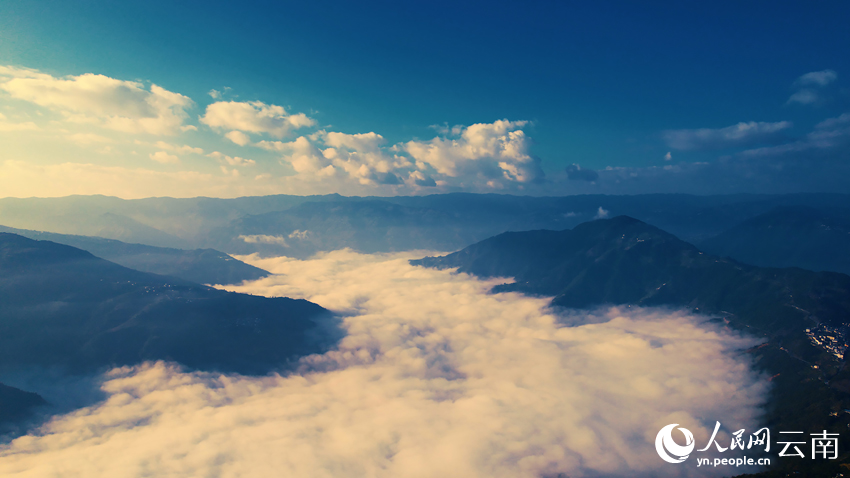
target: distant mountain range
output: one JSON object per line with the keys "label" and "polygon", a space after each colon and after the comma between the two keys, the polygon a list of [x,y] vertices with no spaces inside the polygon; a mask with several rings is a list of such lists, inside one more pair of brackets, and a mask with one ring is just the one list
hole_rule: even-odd
{"label": "distant mountain range", "polygon": [[74,196],[59,198],[0,199],[0,224],[16,228],[101,237],[134,243],[173,248],[211,248],[230,253],[253,253],[306,257],[316,252],[348,247],[365,252],[382,252],[419,249],[456,250],[505,231],[570,228],[595,218],[629,215],[667,231],[686,241],[700,243],[749,219],[781,206],[803,206],[815,208],[850,208],[850,195],[832,194],[750,195],[698,196],[679,194],[653,194],[630,196],[587,195],[556,197],[539,197],[485,194],[452,193],[426,196],[400,197],[289,196],[283,195],[229,199],[201,198],[182,199],[156,198],[129,200],[100,196]]}
{"label": "distant mountain range", "polygon": [[698,244],[702,250],[720,256],[728,257],[750,264],[767,267],[797,267],[817,271],[833,271],[850,274],[850,209],[836,208],[825,208],[819,209],[802,206],[787,206],[777,208],[747,220],[716,236]]}
{"label": "distant mountain range", "polygon": [[684,307],[707,315],[707,320],[764,338],[765,344],[748,351],[756,366],[771,377],[773,392],[767,415],[768,425],[783,429],[824,429],[847,434],[850,417],[838,411],[850,408],[850,372],[844,368],[850,324],[850,276],[831,272],[816,272],[795,268],[761,268],[708,254],[664,231],[631,217],[620,216],[584,223],[571,230],[552,231],[544,230],[503,233],[448,255],[411,261],[414,265],[439,268],[452,268],[481,277],[515,278],[515,282],[496,286],[492,292],[514,291],[535,295],[553,296],[552,305],[581,308],[610,304]]}
{"label": "distant mountain range", "polygon": [[167,275],[202,284],[218,284],[222,285],[240,283],[247,280],[254,280],[268,276],[268,272],[240,261],[222,252],[212,249],[187,250],[126,243],[111,239],[25,230],[0,226],[0,232],[12,233],[37,240],[46,240],[75,247],[89,252],[96,256],[129,268],[162,275]]}

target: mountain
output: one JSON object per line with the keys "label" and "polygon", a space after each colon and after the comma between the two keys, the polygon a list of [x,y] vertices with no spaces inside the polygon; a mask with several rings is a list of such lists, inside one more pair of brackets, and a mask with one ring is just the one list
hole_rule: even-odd
{"label": "mountain", "polygon": [[7,232],[38,240],[47,240],[85,250],[96,256],[129,268],[162,275],[167,275],[202,284],[233,284],[248,280],[255,280],[270,275],[267,271],[241,262],[226,254],[213,249],[205,249],[187,250],[157,247],[138,244],[129,244],[115,240],[96,237],[78,236],[17,229],[0,226],[0,232]]}
{"label": "mountain", "polygon": [[207,239],[209,232],[243,216],[287,209],[307,201],[318,202],[327,199],[340,199],[339,194],[324,196],[298,196],[280,195],[226,199],[201,197],[195,198],[151,198],[128,200],[100,195],[51,198],[0,198],[0,223],[11,227],[67,234],[104,237],[126,242],[173,248],[207,248],[212,246]]}
{"label": "mountain", "polygon": [[286,210],[246,216],[212,232],[211,239],[225,249],[239,253],[259,252],[265,255],[284,255],[298,257],[307,257],[319,251],[335,250],[347,247],[366,253],[414,249],[447,250],[473,242],[482,235],[479,224],[461,215],[429,208],[405,206],[382,200],[306,202]]}
{"label": "mountain", "polygon": [[25,419],[29,417],[35,408],[46,404],[43,398],[37,394],[25,391],[12,387],[0,383],[0,435],[10,431],[13,424]]}
{"label": "mountain", "polygon": [[226,199],[210,198],[151,198],[130,200],[101,196],[72,196],[61,198],[0,198],[0,223],[11,227],[60,233],[103,237],[147,245],[181,248],[211,248],[230,253],[282,254],[301,257],[320,251],[344,247],[383,252],[426,248],[432,250],[456,250],[505,231],[570,228],[594,218],[627,214],[692,242],[706,240],[746,220],[780,206],[805,206],[819,208],[850,207],[850,194],[733,195],[699,196],[680,194],[650,194],[630,196],[584,195],[557,197],[540,197],[493,194],[451,193],[408,197],[346,197],[334,194],[321,196],[294,196],[282,195]]}
{"label": "mountain", "polygon": [[842,274],[808,271],[794,268],[776,269],[755,267],[703,253],[695,247],[655,227],[626,216],[584,223],[571,230],[512,232],[501,234],[444,257],[422,259],[412,263],[429,267],[452,268],[484,277],[514,277],[516,282],[497,287],[495,291],[511,291],[554,296],[553,304],[568,307],[586,307],[598,304],[680,305],[711,312],[726,311],[747,317],[748,325],[762,327],[776,334],[802,323],[805,318],[827,326],[838,327],[844,323],[850,310],[850,277]]}
{"label": "mountain", "polygon": [[253,374],[260,374],[286,366],[293,360],[308,354],[324,352],[339,336],[328,320],[328,311],[306,300],[260,297],[223,291],[175,278],[136,271],[96,257],[80,249],[47,241],[38,241],[7,233],[0,233],[0,369],[9,370],[19,367],[62,367],[73,373],[93,372],[108,367],[134,364],[148,360],[173,360],[191,368]]}
{"label": "mountain", "polygon": [[847,439],[850,417],[836,412],[850,408],[850,371],[845,368],[844,354],[848,345],[847,331],[850,326],[850,276],[829,272],[814,272],[796,268],[762,268],[711,255],[653,226],[626,216],[583,223],[571,230],[553,231],[544,230],[503,233],[443,257],[427,257],[410,263],[428,267],[449,268],[483,277],[514,277],[516,282],[496,286],[493,292],[514,291],[530,294],[552,296],[552,305],[581,308],[610,304],[685,307],[707,315],[707,320],[764,338],[764,344],[747,352],[757,369],[771,377],[773,396],[767,411],[767,424],[784,429],[823,429],[841,431]]}
{"label": "mountain", "polygon": [[746,263],[766,267],[797,267],[818,271],[832,271],[850,274],[850,209],[830,208],[822,209],[800,206],[787,206],[777,208],[747,220],[724,232],[699,244],[701,249],[716,255],[733,258]]}

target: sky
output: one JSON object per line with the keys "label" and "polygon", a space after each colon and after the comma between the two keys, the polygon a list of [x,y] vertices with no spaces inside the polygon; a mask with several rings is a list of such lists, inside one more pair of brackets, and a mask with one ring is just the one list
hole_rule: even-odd
{"label": "sky", "polygon": [[845,2],[794,3],[790,2],[522,2],[335,2],[41,2],[6,0],[0,6],[0,196],[22,197],[103,194],[129,198],[294,194],[403,195],[459,191],[543,195],[685,192],[700,194],[738,193],[845,192],[850,175],[850,32],[846,27],[850,6]]}
{"label": "sky", "polygon": [[[367,255],[341,249],[307,259],[239,257],[275,275],[226,289],[245,293],[310,299],[339,313],[346,335],[329,353],[304,357],[299,373],[256,377],[187,371],[174,364],[151,363],[111,370],[100,379],[104,400],[54,418],[38,431],[0,447],[0,476],[31,477],[245,476],[467,478],[538,478],[544,476],[700,477],[729,475],[723,468],[672,465],[659,459],[653,445],[659,428],[674,422],[691,431],[699,447],[708,442],[717,420],[723,425],[716,442],[729,444],[734,430],[756,431],[769,390],[769,378],[753,370],[745,350],[759,342],[713,325],[687,311],[632,307],[553,311],[547,298],[487,292],[505,279],[479,280],[469,275],[412,266],[407,261],[426,252]],[[51,394],[33,384],[27,384],[54,404],[67,399],[69,388],[50,380]],[[700,457],[729,457],[709,450]],[[755,470],[736,467],[738,474]]]}

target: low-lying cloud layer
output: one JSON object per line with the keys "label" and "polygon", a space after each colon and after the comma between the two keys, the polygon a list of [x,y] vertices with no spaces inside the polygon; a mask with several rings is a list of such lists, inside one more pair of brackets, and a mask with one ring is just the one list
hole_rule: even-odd
{"label": "low-lying cloud layer", "polygon": [[690,429],[701,447],[717,420],[730,427],[754,430],[767,387],[734,351],[754,342],[700,324],[705,319],[672,310],[625,308],[555,315],[547,306],[547,299],[486,293],[499,280],[481,281],[468,276],[409,266],[410,254],[372,256],[337,250],[309,260],[247,258],[250,263],[279,274],[232,289],[270,296],[304,297],[341,313],[347,334],[335,351],[305,359],[301,374],[257,378],[186,372],[162,363],[112,371],[103,383],[107,401],[53,420],[37,435],[22,437],[0,450],[0,475],[17,477],[170,476],[248,477],[477,477],[606,476],[679,476],[713,472],[689,462],[679,465],[664,463],[655,453],[653,442],[660,427],[675,422]]}

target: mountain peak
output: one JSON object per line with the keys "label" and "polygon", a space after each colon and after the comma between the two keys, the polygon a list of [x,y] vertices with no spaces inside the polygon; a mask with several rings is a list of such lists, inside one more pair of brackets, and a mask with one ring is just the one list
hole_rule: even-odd
{"label": "mountain peak", "polygon": [[74,261],[97,260],[95,256],[83,250],[49,241],[40,241],[27,238],[16,234],[0,232],[0,269],[11,270],[27,267],[48,265]]}

